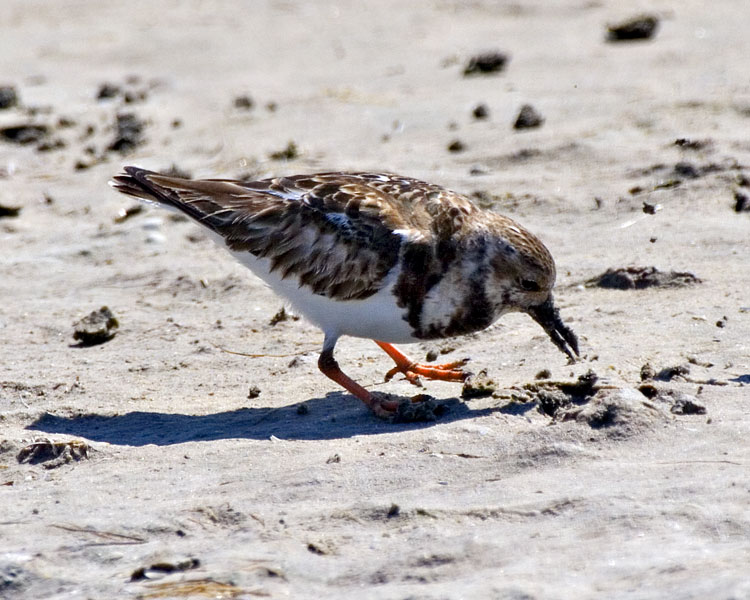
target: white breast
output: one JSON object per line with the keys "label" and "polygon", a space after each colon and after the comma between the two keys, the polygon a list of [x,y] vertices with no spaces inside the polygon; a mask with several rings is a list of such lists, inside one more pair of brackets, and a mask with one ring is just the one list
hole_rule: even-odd
{"label": "white breast", "polygon": [[258,258],[247,252],[238,252],[230,251],[235,258],[260,278],[277,294],[288,301],[294,310],[322,329],[326,335],[333,336],[345,335],[378,340],[391,343],[406,343],[418,341],[412,334],[412,330],[405,318],[406,310],[398,307],[392,289],[398,278],[398,268],[394,268],[387,276],[383,287],[375,294],[363,300],[339,301],[315,294],[307,286],[299,286],[298,279],[293,274],[282,280],[278,272],[269,272],[271,261],[266,258]]}

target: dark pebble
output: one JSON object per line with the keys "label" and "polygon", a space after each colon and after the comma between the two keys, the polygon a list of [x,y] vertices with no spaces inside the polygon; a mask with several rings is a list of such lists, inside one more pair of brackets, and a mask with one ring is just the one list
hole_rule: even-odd
{"label": "dark pebble", "polygon": [[481,103],[475,106],[472,112],[473,117],[478,120],[483,120],[489,118],[489,109],[486,104]]}
{"label": "dark pebble", "polygon": [[659,24],[659,19],[652,15],[644,15],[632,18],[617,24],[608,26],[608,41],[613,42],[640,40],[650,39],[656,32]]}
{"label": "dark pebble", "polygon": [[509,59],[508,55],[498,51],[490,51],[471,57],[463,72],[464,76],[479,74],[490,74],[502,71]]}
{"label": "dark pebble", "polygon": [[0,86],[0,110],[8,109],[14,107],[18,105],[18,96],[16,91],[14,87],[10,86]]}
{"label": "dark pebble", "polygon": [[27,124],[22,125],[12,126],[0,129],[0,136],[6,141],[23,145],[40,142],[48,133],[48,129],[46,125]]}
{"label": "dark pebble", "polygon": [[298,158],[299,152],[296,144],[294,141],[290,141],[285,148],[279,151],[273,152],[269,156],[270,159],[275,160],[292,160]]}
{"label": "dark pebble", "polygon": [[513,126],[514,129],[526,129],[539,127],[544,123],[544,119],[540,113],[532,106],[528,104],[524,104],[521,109]]}
{"label": "dark pebble", "polygon": [[119,323],[117,319],[107,306],[103,306],[98,310],[92,312],[81,320],[74,324],[74,339],[80,342],[80,346],[84,347],[97,345],[106,342],[114,337],[119,326]]}
{"label": "dark pebble", "polygon": [[0,218],[11,217],[18,217],[20,213],[22,207],[13,207],[0,204]]}
{"label": "dark pebble", "polygon": [[741,192],[736,191],[734,195],[735,204],[733,209],[737,212],[750,212],[750,198],[745,194]]}
{"label": "dark pebble", "polygon": [[108,150],[126,154],[130,152],[140,145],[144,143],[143,132],[146,123],[133,113],[122,113],[117,115],[116,120],[116,133],[115,138],[108,147]]}
{"label": "dark pebble", "polygon": [[456,139],[451,142],[447,147],[448,151],[451,152],[456,153],[464,151],[466,148],[465,144],[461,140]]}
{"label": "dark pebble", "polygon": [[690,178],[697,178],[701,176],[701,171],[690,162],[683,161],[675,164],[674,169],[675,175]]}
{"label": "dark pebble", "polygon": [[246,110],[251,110],[254,106],[254,102],[252,98],[247,95],[242,95],[234,98],[234,107],[239,109]]}
{"label": "dark pebble", "polygon": [[101,84],[98,90],[97,94],[96,99],[99,100],[111,99],[116,97],[122,93],[121,87],[115,84],[104,82],[106,83]]}

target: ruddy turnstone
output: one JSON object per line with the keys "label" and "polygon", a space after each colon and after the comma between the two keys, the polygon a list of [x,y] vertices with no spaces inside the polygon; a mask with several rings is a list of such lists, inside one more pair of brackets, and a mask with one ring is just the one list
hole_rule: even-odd
{"label": "ruddy turnstone", "polygon": [[562,321],[551,297],[556,274],[553,258],[540,240],[510,218],[480,209],[465,197],[434,184],[390,174],[337,172],[274,178],[251,182],[218,179],[194,180],[172,177],[130,166],[111,183],[118,191],[169,208],[178,209],[208,229],[213,238],[325,334],[318,365],[321,372],[363,401],[377,416],[388,417],[398,412],[404,403],[367,390],[342,372],[333,354],[336,342],[343,335],[372,339],[397,363],[385,379],[399,372],[416,385],[421,378],[463,382],[467,377],[462,361],[439,365],[417,364],[392,345],[461,335],[484,329],[508,311],[526,311],[572,361],[578,353],[577,337]]}

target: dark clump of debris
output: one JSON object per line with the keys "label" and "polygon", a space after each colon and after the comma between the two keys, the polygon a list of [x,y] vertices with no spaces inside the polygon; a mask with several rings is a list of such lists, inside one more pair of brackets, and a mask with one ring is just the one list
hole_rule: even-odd
{"label": "dark clump of debris", "polygon": [[234,98],[233,104],[235,108],[243,110],[249,110],[253,108],[255,104],[252,98],[248,95],[241,95]]}
{"label": "dark clump of debris", "polygon": [[9,217],[18,217],[21,211],[21,207],[14,207],[0,204],[0,218]]}
{"label": "dark clump of debris", "polygon": [[682,415],[702,415],[707,413],[706,407],[693,396],[692,395],[679,392],[673,395],[673,401],[670,410],[673,414]]}
{"label": "dark clump of debris", "polygon": [[297,315],[289,314],[283,305],[272,317],[269,321],[269,326],[274,326],[282,322],[286,321],[290,318],[296,321],[300,318]]}
{"label": "dark clump of debris", "polygon": [[674,145],[687,150],[691,150],[698,151],[706,149],[712,145],[712,141],[708,139],[702,140],[695,140],[688,138],[679,138],[675,140]]}
{"label": "dark clump of debris", "polygon": [[641,367],[640,374],[641,381],[646,382],[653,380],[669,382],[675,378],[684,378],[690,374],[690,367],[686,364],[676,365],[663,368],[657,372],[650,363],[646,363]]}
{"label": "dark clump of debris", "polygon": [[51,469],[75,461],[79,461],[88,457],[89,447],[85,442],[79,440],[75,440],[64,442],[54,442],[50,440],[39,440],[21,449],[17,456],[17,461],[20,463],[39,464],[44,463],[44,468]]}
{"label": "dark clump of debris", "polygon": [[74,339],[80,342],[81,347],[95,346],[111,340],[115,335],[120,324],[117,319],[108,307],[104,306],[98,310],[91,313],[74,324]]}
{"label": "dark clump of debris", "polygon": [[114,139],[107,149],[111,151],[115,151],[121,154],[126,154],[132,151],[138,146],[144,143],[143,133],[146,123],[133,113],[121,113],[116,116],[116,131]]}
{"label": "dark clump of debris", "polygon": [[650,39],[656,33],[659,23],[658,17],[651,15],[641,15],[613,25],[608,25],[607,41],[614,42],[640,40]]}
{"label": "dark clump of debris", "polygon": [[296,143],[293,141],[289,141],[286,147],[280,151],[272,152],[269,156],[270,159],[275,160],[292,160],[298,158],[299,152]]}
{"label": "dark clump of debris", "polygon": [[118,85],[107,82],[101,84],[98,90],[96,97],[97,100],[102,100],[115,98],[122,93],[122,88]]}
{"label": "dark clump of debris", "polygon": [[490,396],[497,390],[497,384],[487,374],[486,368],[475,375],[471,375],[464,383],[462,389],[461,398],[466,399],[472,399]]}
{"label": "dark clump of debris", "polygon": [[701,283],[701,279],[689,272],[678,272],[674,271],[666,272],[660,271],[654,267],[625,267],[616,269],[610,268],[605,273],[585,281],[586,287],[595,287],[624,290],[637,289],[643,289],[651,287],[684,287]]}
{"label": "dark clump of debris", "polygon": [[18,105],[18,96],[16,91],[13,86],[7,86],[3,85],[5,86],[0,86],[0,110],[8,109],[14,107]]}
{"label": "dark clump of debris", "polygon": [[454,153],[458,153],[464,151],[466,148],[466,146],[461,140],[457,139],[451,142],[447,147],[448,151]]}
{"label": "dark clump of debris", "polygon": [[593,370],[589,370],[574,381],[562,381],[540,380],[534,383],[530,383],[523,386],[528,401],[537,401],[538,411],[555,419],[562,409],[566,409],[572,405],[580,405],[586,403],[598,390],[598,377]]}
{"label": "dark clump of debris", "polygon": [[734,207],[735,212],[750,212],[750,197],[742,192],[736,191],[734,194],[734,198],[735,202]]}
{"label": "dark clump of debris", "polygon": [[200,567],[200,561],[196,558],[190,558],[176,563],[162,562],[156,563],[146,567],[140,567],[132,572],[130,582],[146,580],[172,573],[182,572]]}
{"label": "dark clump of debris", "polygon": [[472,111],[472,115],[475,119],[479,120],[483,120],[489,118],[489,109],[487,105],[483,103],[480,103],[475,106]]}
{"label": "dark clump of debris", "polygon": [[521,108],[515,122],[514,123],[513,128],[517,130],[523,129],[538,128],[544,123],[544,119],[540,113],[530,104],[524,104]]}
{"label": "dark clump of debris", "polygon": [[99,87],[96,96],[97,101],[105,101],[120,98],[126,103],[132,103],[145,101],[148,97],[149,87],[153,87],[154,83],[148,84],[143,84],[140,77],[135,74],[126,78],[123,85],[109,82],[103,82]]}
{"label": "dark clump of debris", "polygon": [[490,74],[502,71],[509,59],[508,55],[499,51],[491,51],[472,56],[463,71],[463,75],[467,76],[479,74]]}
{"label": "dark clump of debris", "polygon": [[35,124],[25,124],[21,125],[10,126],[0,129],[0,136],[5,141],[22,145],[30,144],[39,142],[48,135],[49,131],[47,125]]}

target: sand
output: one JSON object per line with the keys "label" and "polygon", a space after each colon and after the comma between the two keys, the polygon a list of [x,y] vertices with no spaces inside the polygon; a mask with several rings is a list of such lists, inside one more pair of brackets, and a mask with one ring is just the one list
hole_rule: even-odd
{"label": "sand", "polygon": [[[12,139],[0,139],[0,205],[21,210],[0,219],[0,598],[563,598],[750,598],[750,212],[736,210],[750,194],[750,110],[746,1],[645,3],[452,1],[376,2],[217,1],[104,3],[6,0],[1,13],[0,85],[14,86],[19,104],[0,110],[0,126]],[[531,318],[512,314],[478,335],[402,347],[418,360],[472,358],[469,367],[492,380],[487,396],[464,400],[458,384],[426,382],[424,390],[449,410],[434,423],[380,422],[316,369],[321,333],[301,319],[272,320],[284,304],[193,224],[153,207],[126,212],[137,204],[109,189],[106,181],[128,163],[159,170],[176,168],[194,177],[259,177],[330,170],[386,170],[441,183],[521,222],[546,242],[559,266],[556,298],[565,320],[580,336],[583,359],[570,366]],[[416,390],[404,381],[382,382],[390,361],[370,340],[342,339],[336,357],[353,378],[380,391],[411,396]],[[76,322],[107,305],[120,325],[105,343],[85,347],[73,338]],[[607,26],[637,14],[652,9],[660,23],[648,41],[607,42]],[[509,58],[501,71],[463,76],[471,57],[486,51],[504,52]],[[610,269],[632,268],[624,284],[656,283],[642,289],[612,289],[589,283]],[[512,129],[522,105],[531,104],[544,120],[540,127]],[[598,379],[571,386],[591,370]]]}

